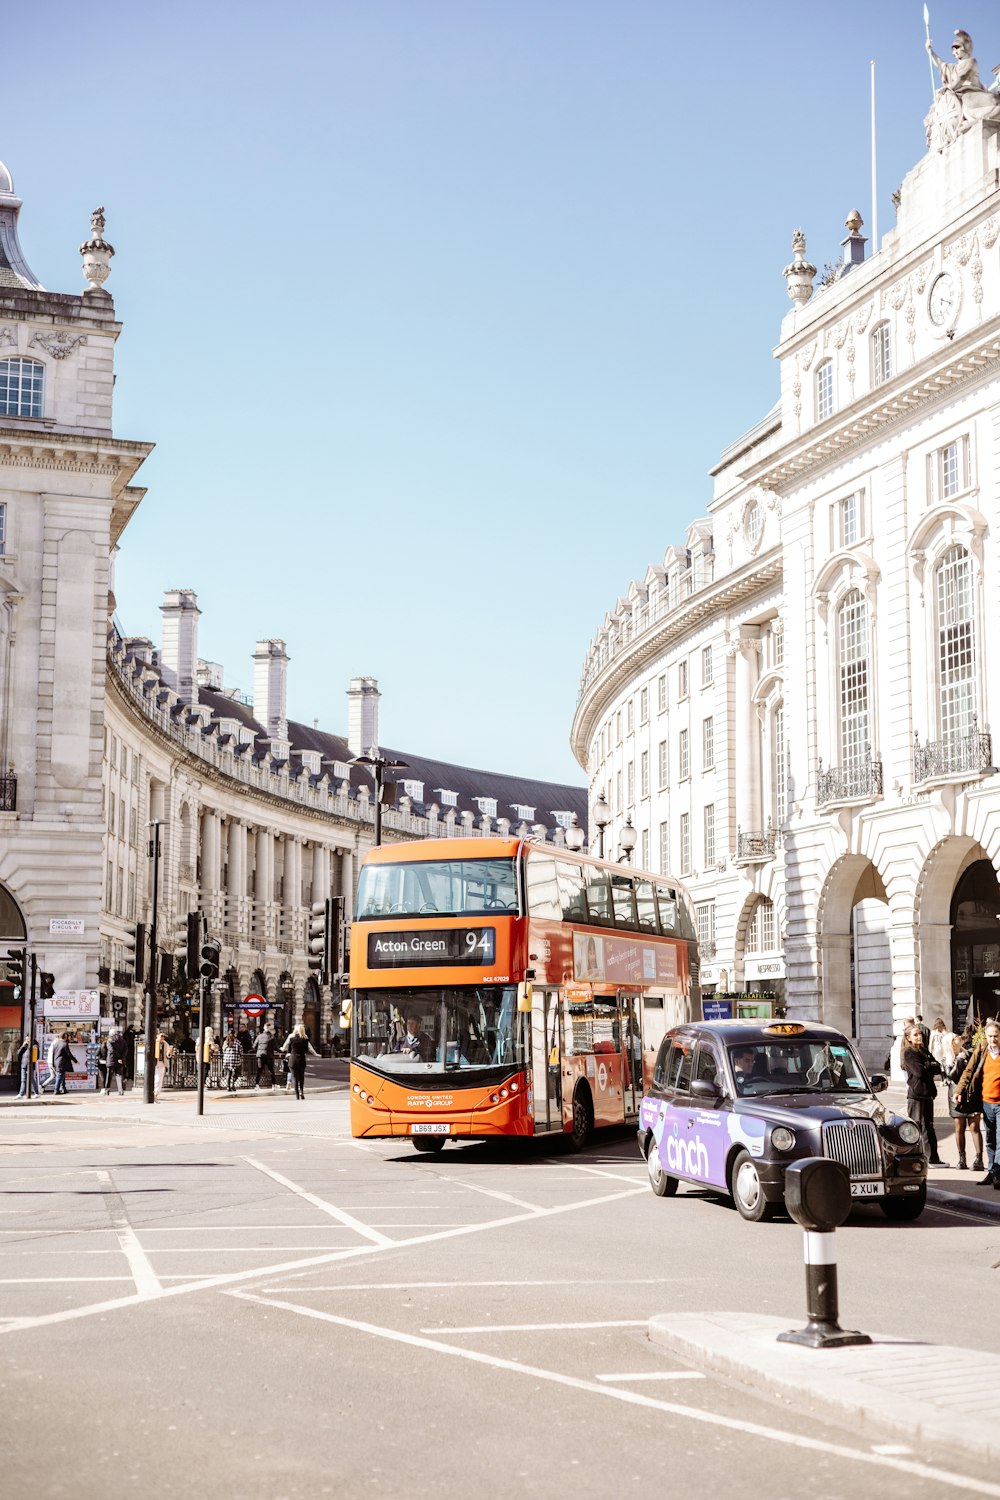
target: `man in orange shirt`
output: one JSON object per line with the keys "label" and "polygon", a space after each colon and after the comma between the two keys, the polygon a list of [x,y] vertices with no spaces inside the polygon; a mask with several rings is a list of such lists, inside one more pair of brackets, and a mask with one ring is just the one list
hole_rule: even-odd
{"label": "man in orange shirt", "polygon": [[987,1175],[979,1185],[991,1185],[1000,1191],[1000,1162],[997,1149],[1000,1114],[1000,1024],[993,1018],[986,1022],[983,1037],[974,1049],[971,1058],[956,1087],[955,1101],[968,1109],[981,1107],[985,1140]]}

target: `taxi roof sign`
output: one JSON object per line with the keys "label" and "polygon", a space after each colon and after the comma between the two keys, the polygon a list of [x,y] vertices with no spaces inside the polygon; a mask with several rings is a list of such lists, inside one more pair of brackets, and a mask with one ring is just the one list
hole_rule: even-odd
{"label": "taxi roof sign", "polygon": [[773,1022],[761,1028],[765,1034],[786,1036],[802,1034],[806,1029],[802,1023],[796,1022]]}

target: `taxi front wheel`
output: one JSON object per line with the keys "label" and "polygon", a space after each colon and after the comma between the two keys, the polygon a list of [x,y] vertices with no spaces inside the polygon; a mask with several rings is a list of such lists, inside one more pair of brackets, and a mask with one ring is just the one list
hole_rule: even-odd
{"label": "taxi front wheel", "polygon": [[766,1199],[757,1164],[746,1150],[741,1150],[733,1162],[730,1181],[732,1197],[740,1214],[746,1221],[757,1222],[771,1215],[772,1207]]}
{"label": "taxi front wheel", "polygon": [[925,1184],[921,1184],[918,1192],[904,1196],[883,1197],[879,1201],[884,1215],[890,1220],[896,1222],[910,1222],[919,1218],[925,1208],[927,1191]]}
{"label": "taxi front wheel", "polygon": [[648,1144],[646,1158],[647,1167],[651,1188],[656,1195],[662,1197],[675,1195],[678,1189],[678,1178],[666,1174],[663,1170],[656,1139],[651,1136]]}

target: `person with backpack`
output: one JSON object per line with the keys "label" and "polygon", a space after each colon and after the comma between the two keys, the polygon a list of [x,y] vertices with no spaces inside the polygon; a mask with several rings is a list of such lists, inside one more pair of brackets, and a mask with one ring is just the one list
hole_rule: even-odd
{"label": "person with backpack", "polygon": [[294,1080],[295,1094],[296,1099],[304,1099],[304,1081],[307,1056],[319,1056],[310,1044],[304,1025],[300,1023],[294,1027],[285,1041],[282,1050],[288,1057],[290,1071]]}

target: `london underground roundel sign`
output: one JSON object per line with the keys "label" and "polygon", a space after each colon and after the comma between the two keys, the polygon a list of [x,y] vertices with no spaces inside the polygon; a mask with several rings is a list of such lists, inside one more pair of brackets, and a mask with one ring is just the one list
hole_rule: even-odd
{"label": "london underground roundel sign", "polygon": [[241,1009],[249,1016],[255,1018],[260,1016],[267,1008],[267,1002],[265,998],[258,994],[248,994],[242,1003]]}

